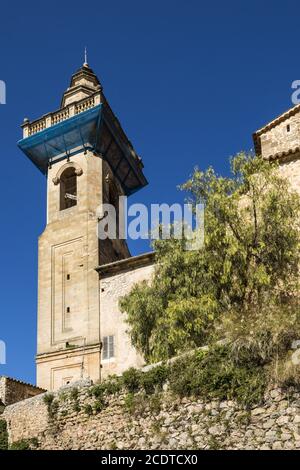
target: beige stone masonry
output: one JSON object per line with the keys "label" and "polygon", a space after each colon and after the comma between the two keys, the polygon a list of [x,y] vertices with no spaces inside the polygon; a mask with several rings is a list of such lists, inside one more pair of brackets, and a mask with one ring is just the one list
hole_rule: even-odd
{"label": "beige stone masonry", "polygon": [[266,394],[264,404],[246,410],[234,401],[209,401],[193,398],[176,398],[167,391],[155,397],[151,396],[146,398],[136,395],[136,408],[128,409],[128,396],[123,393],[106,397],[106,405],[102,411],[93,411],[96,399],[89,394],[90,382],[77,384],[79,393],[75,403],[72,393],[73,387],[65,387],[53,395],[58,407],[53,417],[49,416],[43,395],[7,407],[3,416],[7,420],[10,443],[25,439],[37,438],[38,449],[61,450],[95,450],[108,449],[131,450],[139,449],[160,450],[184,450],[188,449],[213,450],[221,449],[246,450],[295,450],[300,449],[300,393],[293,391],[285,392],[279,389],[273,389]]}

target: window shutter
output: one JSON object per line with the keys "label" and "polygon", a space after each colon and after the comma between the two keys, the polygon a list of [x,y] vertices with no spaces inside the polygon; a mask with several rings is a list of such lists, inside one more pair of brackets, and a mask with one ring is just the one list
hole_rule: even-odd
{"label": "window shutter", "polygon": [[107,359],[109,358],[108,343],[108,337],[104,337],[103,340],[103,359]]}
{"label": "window shutter", "polygon": [[107,336],[103,337],[103,350],[102,355],[103,359],[109,359],[114,357],[115,355],[115,338],[112,334],[112,336]]}
{"label": "window shutter", "polygon": [[114,336],[109,336],[109,356],[110,358],[114,357]]}

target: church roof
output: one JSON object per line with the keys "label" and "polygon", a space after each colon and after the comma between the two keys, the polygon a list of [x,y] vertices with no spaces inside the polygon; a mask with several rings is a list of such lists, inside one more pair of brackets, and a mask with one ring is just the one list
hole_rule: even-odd
{"label": "church roof", "polygon": [[17,383],[29,387],[42,391],[42,392],[47,390],[27,382],[25,382],[21,380],[16,379],[8,376],[2,375],[0,375],[0,379],[2,378],[8,380],[8,381]]}
{"label": "church roof", "polygon": [[129,270],[134,269],[152,264],[154,264],[155,260],[155,252],[149,252],[143,254],[116,261],[97,267],[96,270],[100,275],[105,276],[114,275],[112,274],[118,273]]}

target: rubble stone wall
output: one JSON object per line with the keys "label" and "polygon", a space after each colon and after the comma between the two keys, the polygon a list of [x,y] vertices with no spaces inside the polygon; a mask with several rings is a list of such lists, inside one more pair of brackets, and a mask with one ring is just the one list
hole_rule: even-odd
{"label": "rubble stone wall", "polygon": [[51,397],[52,412],[50,416],[44,394],[7,407],[3,416],[7,421],[10,443],[22,440],[34,439],[39,449],[172,449],[300,449],[300,393],[296,392],[285,393],[277,388],[267,394],[264,404],[248,410],[232,401],[213,401],[207,402],[202,399],[173,397],[168,390],[149,396],[138,394],[134,395],[122,392],[105,398],[105,402],[99,402],[91,393],[91,383],[87,381],[72,387],[63,387]]}

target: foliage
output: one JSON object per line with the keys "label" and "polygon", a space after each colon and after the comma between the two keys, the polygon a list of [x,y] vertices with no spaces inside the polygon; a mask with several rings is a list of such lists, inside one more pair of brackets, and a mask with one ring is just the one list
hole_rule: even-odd
{"label": "foliage", "polygon": [[76,401],[77,400],[79,395],[79,391],[77,387],[75,387],[71,389],[70,395],[71,399]]}
{"label": "foliage", "polygon": [[134,368],[130,368],[124,372],[122,376],[123,383],[125,387],[128,391],[130,393],[134,393],[138,391],[140,389],[141,385],[141,377],[142,373],[141,371]]}
{"label": "foliage", "polygon": [[63,391],[59,393],[59,400],[63,402],[67,401],[68,397],[68,393],[67,395],[66,391]]}
{"label": "foliage", "polygon": [[123,386],[121,378],[115,375],[110,375],[106,380],[99,384],[93,386],[90,390],[89,394],[97,399],[94,404],[94,409],[96,413],[101,412],[107,406],[107,402],[105,397],[110,395],[114,395],[122,390],[122,386]]}
{"label": "foliage", "polygon": [[43,400],[46,405],[51,405],[54,399],[54,394],[50,393],[48,393],[43,396]]}
{"label": "foliage", "polygon": [[101,383],[94,386],[90,389],[90,393],[91,395],[96,397],[96,398],[104,396],[105,394],[109,395],[113,395],[121,391],[122,387],[122,382],[121,378],[115,375],[110,375],[106,380]]}
{"label": "foliage", "polygon": [[70,397],[72,401],[73,399],[73,411],[77,413],[79,413],[81,410],[79,399],[79,391],[77,387],[73,387],[70,392]]}
{"label": "foliage", "polygon": [[59,401],[56,399],[55,401],[54,399],[50,408],[50,412],[49,415],[51,418],[55,418],[54,417],[58,411],[59,407]]}
{"label": "foliage", "polygon": [[[155,241],[154,246],[156,253],[156,264],[154,276],[150,285],[145,282],[135,285],[130,293],[120,300],[120,309],[126,313],[132,342],[148,362],[156,362],[209,343],[222,336],[222,327],[227,316],[238,317],[240,322],[256,316],[271,318],[273,311],[281,311],[284,322],[294,308],[295,298],[299,289],[298,269],[300,258],[300,237],[299,224],[300,202],[299,195],[292,191],[287,180],[281,176],[276,164],[271,164],[261,158],[240,153],[231,160],[231,177],[219,177],[211,167],[203,172],[196,168],[192,176],[181,188],[187,192],[189,201],[195,203],[205,202],[205,239],[203,248],[193,251],[185,251],[185,240],[172,239]],[[261,335],[261,347],[268,347],[268,338]],[[273,334],[274,346],[281,337]],[[263,356],[270,353],[261,351],[257,353]]]}
{"label": "foliage", "polygon": [[43,396],[43,400],[47,407],[48,414],[50,419],[53,419],[55,416],[57,412],[59,407],[59,403],[57,399],[55,400],[54,394],[50,393],[48,393]]}
{"label": "foliage", "polygon": [[300,388],[300,369],[299,364],[294,364],[291,359],[292,353],[290,350],[286,355],[281,358],[275,358],[271,364],[270,363],[269,372],[270,378],[273,379],[274,383],[285,389],[295,388],[299,390]]}
{"label": "foliage", "polygon": [[124,404],[125,410],[129,412],[129,413],[133,413],[135,410],[136,402],[136,398],[134,394],[135,393],[130,392],[125,396],[124,400]]}
{"label": "foliage", "polygon": [[117,450],[118,448],[117,443],[114,441],[112,441],[109,446],[109,449],[112,450]]}
{"label": "foliage", "polygon": [[105,409],[107,405],[107,403],[104,397],[102,396],[101,396],[97,398],[94,404],[94,409],[96,413],[99,413]]}
{"label": "foliage", "polygon": [[[209,400],[214,399],[224,400],[234,399],[248,408],[257,403],[261,402],[267,385],[267,374],[265,368],[242,359],[236,362],[232,353],[231,345],[217,345],[205,350],[200,350],[183,356],[167,364],[162,364],[155,367],[146,372],[132,368],[124,372],[121,378],[124,387],[127,392],[124,399],[124,408],[132,414],[138,409],[142,412],[146,407],[155,413],[160,409],[161,403],[160,393],[165,383],[168,387],[173,394],[181,397],[192,396],[198,396]],[[100,413],[107,405],[103,391],[106,387],[104,382],[92,388],[92,393],[96,398],[95,411]]]}
{"label": "foliage", "polygon": [[208,441],[207,445],[209,450],[221,450],[222,448],[222,444],[219,439],[218,439],[214,436],[210,436],[208,440]]}
{"label": "foliage", "polygon": [[166,382],[168,377],[168,369],[166,365],[160,365],[155,367],[154,367],[148,371],[142,373],[141,378],[141,385],[147,395],[153,394],[154,392],[162,390],[163,386]]}
{"label": "foliage", "polygon": [[84,406],[84,410],[85,414],[88,414],[86,415],[91,416],[93,413],[93,409],[91,405],[89,404],[88,404]]}
{"label": "foliage", "polygon": [[233,399],[248,407],[261,401],[266,387],[266,380],[264,368],[260,367],[250,366],[246,364],[238,365],[232,361],[230,348],[223,346],[216,346],[207,352],[199,351],[194,354],[175,361],[170,367],[169,380],[170,391],[182,397],[187,396],[201,396],[210,399],[228,400]]}
{"label": "foliage", "polygon": [[77,413],[79,413],[81,410],[80,404],[78,399],[74,401],[73,407],[73,411]]}
{"label": "foliage", "polygon": [[114,395],[119,392],[122,388],[122,382],[121,378],[115,375],[111,375],[101,384],[105,393],[110,395]]}
{"label": "foliage", "polygon": [[38,441],[36,438],[32,438],[30,439],[25,439],[19,440],[14,442],[10,445],[9,450],[22,450],[20,451],[28,450],[32,450],[38,447]]}
{"label": "foliage", "polygon": [[276,360],[283,359],[292,345],[292,341],[300,339],[300,311],[298,305],[298,301],[279,306],[270,304],[262,307],[260,310],[252,310],[248,309],[247,313],[232,311],[223,320],[220,330],[220,335],[222,334],[231,346],[231,357],[237,363],[241,362],[258,365],[264,365]]}
{"label": "foliage", "polygon": [[125,371],[122,376],[122,381],[124,386],[129,393],[134,393],[142,389],[144,390],[147,395],[153,394],[156,391],[160,391],[167,379],[168,375],[168,369],[166,365],[162,364],[152,368],[148,371],[144,372],[134,368],[131,368]]}
{"label": "foliage", "polygon": [[5,420],[1,419],[0,422],[0,450],[7,450],[8,448],[8,438],[7,425]]}
{"label": "foliage", "polygon": [[[151,412],[152,413],[157,414],[160,412],[162,403],[161,394],[159,393],[155,393],[149,396],[148,397],[148,405]],[[147,398],[147,395],[146,396]]]}
{"label": "foliage", "polygon": [[30,444],[28,440],[20,440],[11,444],[10,449],[11,450],[30,450]]}

